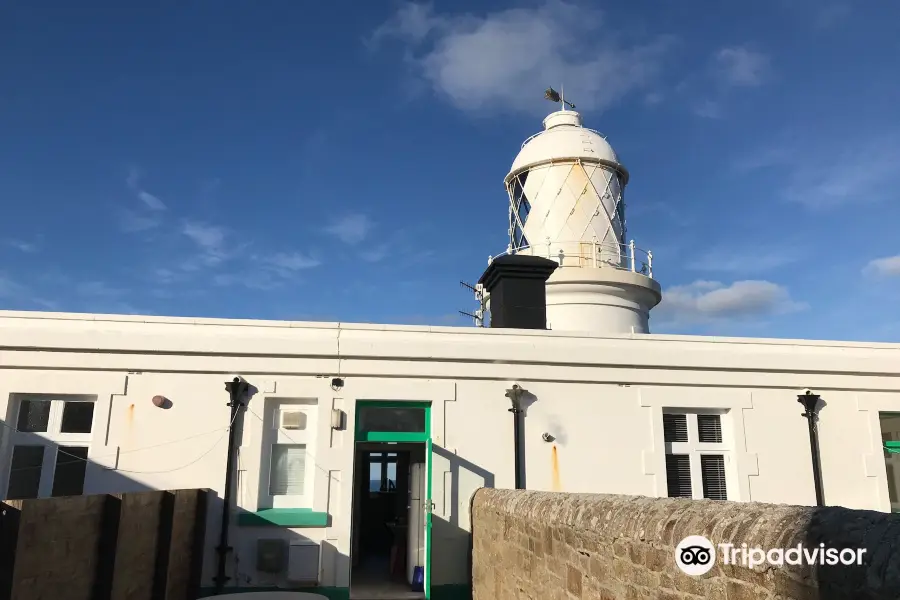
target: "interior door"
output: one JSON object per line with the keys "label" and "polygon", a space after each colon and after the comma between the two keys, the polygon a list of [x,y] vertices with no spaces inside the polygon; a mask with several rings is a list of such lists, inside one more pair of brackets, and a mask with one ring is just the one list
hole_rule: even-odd
{"label": "interior door", "polygon": [[424,512],[425,544],[424,577],[424,591],[426,600],[431,598],[432,531],[432,517],[434,506],[432,498],[432,441],[430,437],[425,441],[425,497],[423,503]]}

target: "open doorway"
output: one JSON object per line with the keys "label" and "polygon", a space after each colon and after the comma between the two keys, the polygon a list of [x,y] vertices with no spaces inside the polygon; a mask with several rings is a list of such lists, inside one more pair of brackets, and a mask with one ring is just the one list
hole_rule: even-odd
{"label": "open doorway", "polygon": [[422,584],[425,561],[425,545],[424,501],[426,497],[425,443],[357,442],[355,456],[353,507],[350,596],[352,600],[397,599],[420,599],[426,597]]}

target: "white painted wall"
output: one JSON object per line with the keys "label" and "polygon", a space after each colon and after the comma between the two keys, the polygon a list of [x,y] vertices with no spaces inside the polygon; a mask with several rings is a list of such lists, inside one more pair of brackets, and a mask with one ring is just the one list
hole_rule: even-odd
{"label": "white painted wall", "polygon": [[[279,577],[265,577],[254,570],[256,538],[281,536],[323,542],[322,585],[346,587],[348,581],[355,400],[415,400],[433,403],[435,532],[434,584],[465,581],[469,496],[483,485],[513,487],[512,418],[504,391],[516,382],[534,397],[525,421],[526,484],[530,489],[653,495],[666,495],[661,412],[673,408],[726,410],[730,499],[813,505],[814,497],[806,423],[796,396],[809,387],[825,401],[820,423],[822,465],[826,503],[862,509],[889,510],[886,476],[880,444],[879,411],[900,411],[900,345],[712,338],[648,335],[597,337],[550,332],[313,323],[234,321],[2,312],[0,318],[0,412],[14,425],[13,394],[84,394],[97,396],[86,493],[115,492],[149,488],[207,487],[222,495],[228,416],[224,383],[239,374],[258,389],[249,407],[263,417],[265,401],[303,399],[316,403],[315,475],[310,508],[331,513],[331,527],[317,529],[232,528],[237,561],[228,566],[247,585],[279,584]],[[264,475],[261,420],[247,412],[242,423],[237,498],[244,510],[257,510],[260,479]],[[219,512],[210,513],[206,585],[214,572]],[[0,493],[5,492],[10,450],[8,430],[0,448]],[[347,413],[348,430],[331,430],[330,409],[339,407]],[[173,405],[165,411],[151,405],[153,395],[167,396]],[[334,392],[329,381],[340,374],[345,387]],[[540,439],[545,431],[556,437],[552,444]]]}

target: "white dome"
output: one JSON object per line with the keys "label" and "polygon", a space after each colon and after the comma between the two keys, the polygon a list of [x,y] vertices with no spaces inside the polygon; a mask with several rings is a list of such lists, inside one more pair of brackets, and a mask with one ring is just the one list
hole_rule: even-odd
{"label": "white dome", "polygon": [[581,115],[575,111],[565,110],[552,113],[544,119],[544,130],[528,139],[514,161],[506,180],[525,169],[552,161],[580,159],[585,162],[602,163],[615,168],[621,175],[624,185],[628,178],[627,172],[619,162],[616,153],[604,137],[598,132],[583,127]]}

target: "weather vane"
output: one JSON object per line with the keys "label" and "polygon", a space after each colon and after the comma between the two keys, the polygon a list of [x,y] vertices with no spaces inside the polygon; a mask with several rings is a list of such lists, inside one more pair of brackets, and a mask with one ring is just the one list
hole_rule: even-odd
{"label": "weather vane", "polygon": [[545,92],[545,99],[549,100],[553,102],[558,102],[562,103],[562,110],[564,110],[567,105],[572,109],[575,110],[575,105],[569,102],[565,101],[563,93],[556,92],[553,88],[548,88]]}

